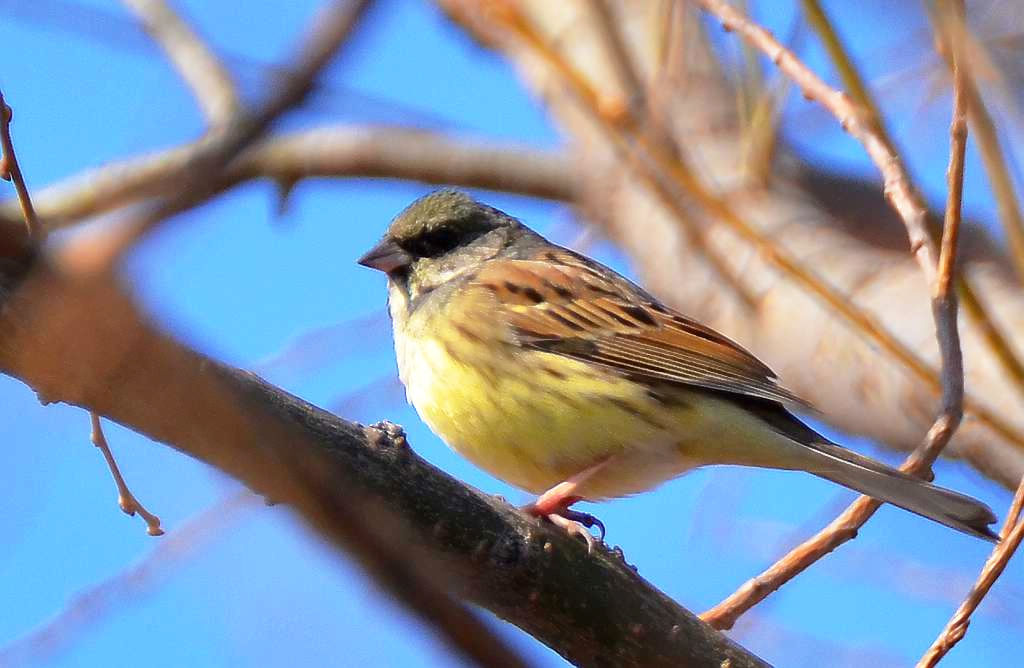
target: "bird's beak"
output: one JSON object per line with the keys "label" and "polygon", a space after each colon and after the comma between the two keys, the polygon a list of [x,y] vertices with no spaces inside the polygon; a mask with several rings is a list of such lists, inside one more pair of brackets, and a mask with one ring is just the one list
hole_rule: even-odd
{"label": "bird's beak", "polygon": [[386,237],[357,260],[358,264],[390,274],[396,270],[408,266],[414,259],[396,243],[391,239]]}

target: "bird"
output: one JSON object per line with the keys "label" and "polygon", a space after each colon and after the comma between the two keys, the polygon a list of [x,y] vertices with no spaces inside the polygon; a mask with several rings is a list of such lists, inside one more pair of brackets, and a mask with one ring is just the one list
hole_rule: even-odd
{"label": "bird", "polygon": [[572,509],[577,501],[598,501],[642,493],[697,467],[722,464],[804,471],[973,536],[994,541],[992,510],[978,500],[909,475],[828,440],[793,414],[809,410],[809,404],[782,386],[771,369],[731,339],[669,307],[615,271],[583,255],[550,242],[517,219],[456,189],[441,189],[415,200],[393,219],[380,242],[362,256],[357,263],[385,273],[399,376],[418,415],[445,443],[487,473],[538,496],[525,510],[583,539],[591,551],[595,524],[604,537],[604,527],[595,516]]}

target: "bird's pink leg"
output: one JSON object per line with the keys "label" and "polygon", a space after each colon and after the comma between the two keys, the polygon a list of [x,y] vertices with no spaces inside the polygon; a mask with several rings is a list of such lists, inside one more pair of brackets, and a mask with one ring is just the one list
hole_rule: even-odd
{"label": "bird's pink leg", "polygon": [[583,498],[576,494],[582,484],[606,466],[610,458],[594,465],[556,485],[539,496],[535,502],[524,507],[523,510],[535,516],[545,518],[565,530],[571,535],[582,537],[587,544],[588,553],[592,551],[594,538],[588,529],[596,525],[599,529],[602,541],[605,533],[604,525],[595,517],[586,513],[571,510],[570,506]]}

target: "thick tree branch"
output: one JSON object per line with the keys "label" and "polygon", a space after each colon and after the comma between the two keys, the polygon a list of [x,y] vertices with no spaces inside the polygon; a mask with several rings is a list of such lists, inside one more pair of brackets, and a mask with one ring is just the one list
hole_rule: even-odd
{"label": "thick tree branch", "polygon": [[241,156],[228,172],[226,179],[232,182],[263,177],[284,181],[313,177],[373,177],[410,180],[433,184],[447,184],[500,191],[570,202],[578,197],[578,169],[570,155],[565,152],[534,148],[522,145],[463,139],[437,133],[392,127],[354,126],[338,126],[311,130],[273,138]]}
{"label": "thick tree branch", "polygon": [[[432,607],[418,600],[425,593],[407,569],[368,558],[379,533],[406,542],[407,561],[417,565],[442,561],[462,595],[526,630],[578,665],[633,665],[756,666],[765,665],[724,638],[641,579],[615,552],[599,549],[588,558],[584,545],[527,517],[505,503],[468,488],[418,458],[395,430],[366,428],[342,420],[269,385],[255,376],[219,365],[156,332],[105,274],[71,280],[39,265],[6,302],[0,316],[0,369],[30,385],[45,401],[63,401],[92,410],[213,465],[273,499],[288,503],[329,540],[351,551],[394,592],[422,612]],[[370,535],[352,517],[368,515],[378,531]],[[409,524],[398,528],[384,506]]]}

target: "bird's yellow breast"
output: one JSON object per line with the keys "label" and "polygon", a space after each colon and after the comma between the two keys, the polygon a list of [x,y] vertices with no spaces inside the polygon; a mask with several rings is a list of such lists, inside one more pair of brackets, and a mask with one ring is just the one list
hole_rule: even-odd
{"label": "bird's yellow breast", "polygon": [[545,352],[526,350],[509,342],[496,321],[479,318],[456,324],[442,310],[408,313],[403,298],[392,290],[391,306],[399,371],[409,399],[425,422],[451,447],[491,474],[536,494],[606,459],[616,457],[616,464],[589,482],[580,495],[594,499],[642,492],[692,467],[694,463],[680,453],[674,416],[640,385],[577,361]]}

